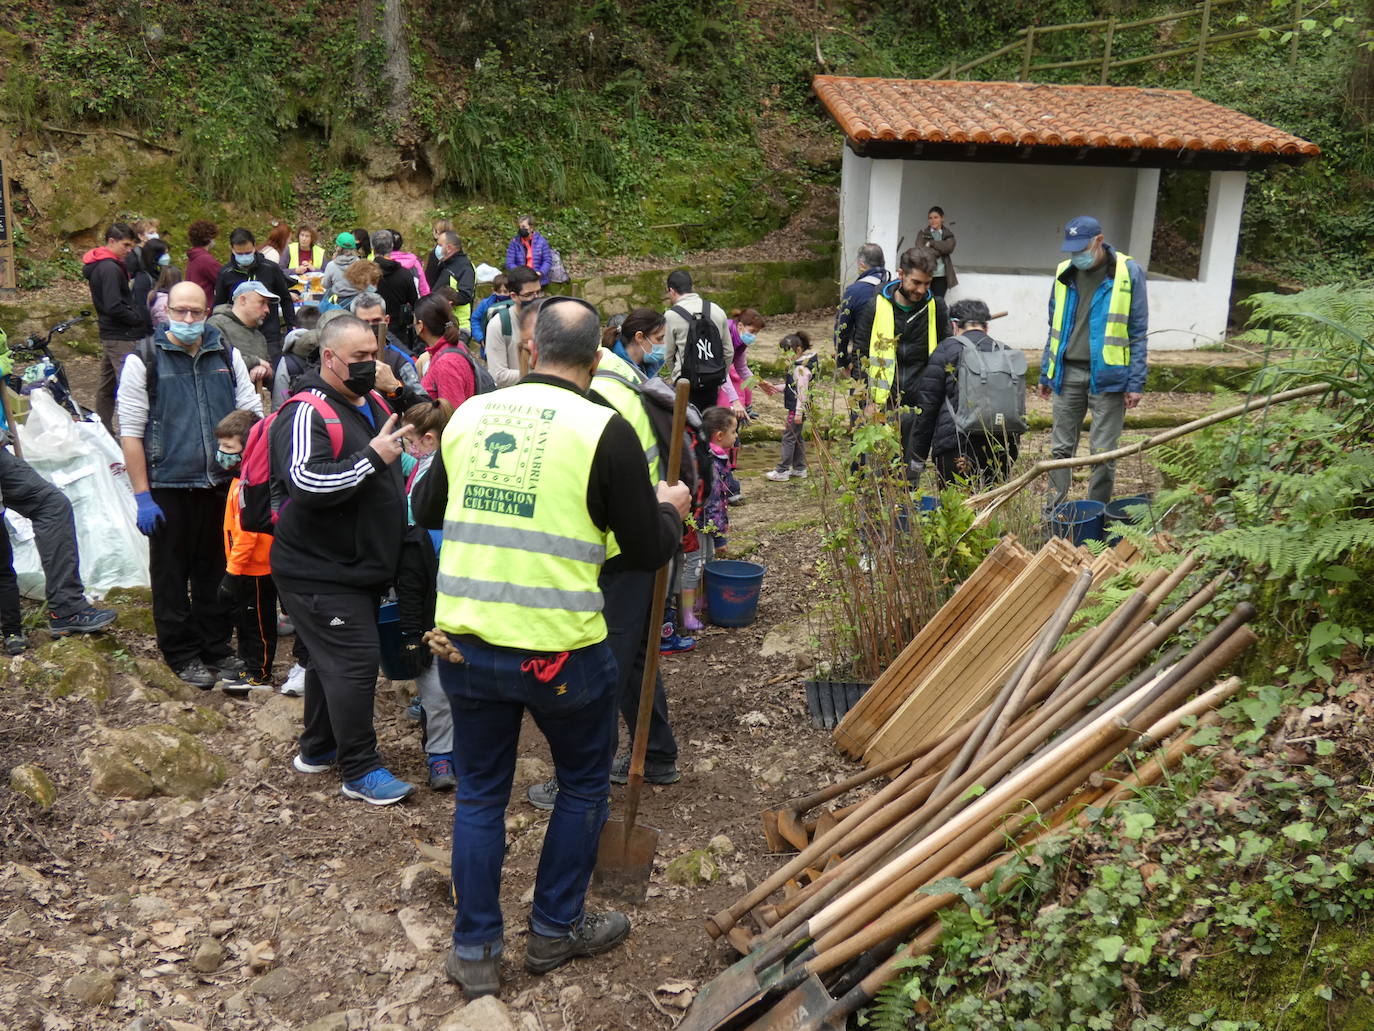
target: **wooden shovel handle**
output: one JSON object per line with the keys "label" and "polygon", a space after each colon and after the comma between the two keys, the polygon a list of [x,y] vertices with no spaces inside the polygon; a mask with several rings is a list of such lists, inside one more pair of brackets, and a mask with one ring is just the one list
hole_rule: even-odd
{"label": "wooden shovel handle", "polygon": [[[659,659],[659,639],[656,629],[661,626],[665,609],[671,560],[656,573],[649,619],[645,661],[628,777],[624,822],[625,846],[628,851],[630,837],[636,820],[643,787],[645,761]],[[667,476],[669,485],[676,484],[680,475],[690,384],[685,378],[677,381]]]}

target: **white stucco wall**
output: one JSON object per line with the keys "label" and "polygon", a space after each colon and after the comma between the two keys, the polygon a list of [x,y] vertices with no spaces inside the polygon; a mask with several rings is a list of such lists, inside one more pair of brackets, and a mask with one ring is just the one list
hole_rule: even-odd
{"label": "white stucco wall", "polygon": [[[1039,348],[1046,335],[1046,308],[1053,270],[1063,258],[1059,248],[1064,223],[1077,214],[1093,214],[1102,224],[1108,241],[1140,260],[1148,272],[1159,177],[1158,169],[1051,166],[862,158],[845,148],[842,168],[840,281],[851,282],[854,253],[866,240],[882,244],[890,268],[895,268],[898,250],[911,245],[932,203],[943,207],[959,242],[954,257],[960,282],[949,298],[978,297],[1007,316],[997,321],[993,335],[1015,346]],[[1150,277],[1150,347],[1160,349],[1187,349],[1220,339],[1225,335],[1245,184],[1244,172],[1213,172],[1211,178],[1198,281]]]}

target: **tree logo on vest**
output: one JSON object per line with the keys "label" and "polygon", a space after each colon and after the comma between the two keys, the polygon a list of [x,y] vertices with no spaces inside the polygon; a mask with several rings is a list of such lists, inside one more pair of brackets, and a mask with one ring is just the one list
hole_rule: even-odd
{"label": "tree logo on vest", "polygon": [[544,456],[550,437],[552,410],[531,408],[523,405],[493,405],[479,418],[474,437],[479,446],[470,451],[463,479],[462,504],[465,509],[532,519],[536,507],[538,487],[543,473]]}

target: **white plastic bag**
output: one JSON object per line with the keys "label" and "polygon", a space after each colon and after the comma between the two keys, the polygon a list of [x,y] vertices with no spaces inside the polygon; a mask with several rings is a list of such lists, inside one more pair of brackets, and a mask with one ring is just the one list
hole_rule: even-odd
{"label": "white plastic bag", "polygon": [[[72,504],[80,559],[80,573],[87,593],[97,598],[116,587],[150,586],[148,542],[136,525],[136,505],[122,463],[122,454],[110,434],[98,423],[77,423],[42,389],[30,393],[30,411],[26,422],[17,427],[25,461],[45,479],[59,488]],[[22,594],[38,599],[44,598],[44,578],[31,527],[16,513],[5,513]]]}
{"label": "white plastic bag", "polygon": [[478,264],[475,269],[475,278],[477,283],[491,283],[500,272],[499,269],[483,262]]}

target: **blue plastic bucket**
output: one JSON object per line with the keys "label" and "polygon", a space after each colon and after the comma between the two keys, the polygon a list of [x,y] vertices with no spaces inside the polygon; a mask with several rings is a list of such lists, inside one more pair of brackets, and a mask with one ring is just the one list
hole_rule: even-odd
{"label": "blue plastic bucket", "polygon": [[715,625],[727,627],[743,627],[755,622],[765,569],[761,564],[737,560],[719,560],[706,563],[704,570],[706,598],[709,621]]}
{"label": "blue plastic bucket", "polygon": [[388,602],[379,607],[377,622],[380,647],[380,667],[383,675],[392,680],[405,680],[412,679],[412,675],[402,660],[399,608],[397,602]]}
{"label": "blue plastic bucket", "polygon": [[1103,540],[1106,506],[1103,502],[1087,500],[1064,502],[1057,506],[1053,514],[1052,527],[1054,535],[1067,538],[1076,546],[1091,540]]}
{"label": "blue plastic bucket", "polygon": [[1141,524],[1151,527],[1154,521],[1153,512],[1145,514],[1143,518],[1133,518],[1130,510],[1151,504],[1151,495],[1143,494],[1114,500],[1105,507],[1105,529],[1109,534],[1107,539],[1109,544],[1114,545],[1121,537],[1110,533],[1114,525],[1119,523],[1134,524]]}
{"label": "blue plastic bucket", "polygon": [[[917,508],[918,515],[927,515],[939,509],[940,501],[938,496],[924,495],[919,498]],[[910,529],[910,509],[906,506],[897,509],[895,513],[895,524],[899,533],[908,533]]]}

